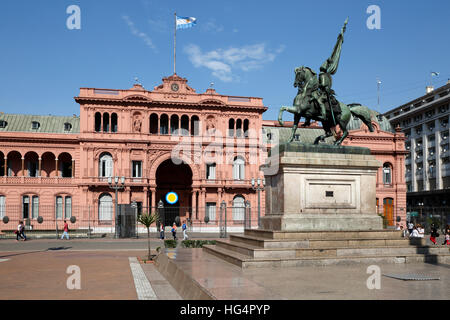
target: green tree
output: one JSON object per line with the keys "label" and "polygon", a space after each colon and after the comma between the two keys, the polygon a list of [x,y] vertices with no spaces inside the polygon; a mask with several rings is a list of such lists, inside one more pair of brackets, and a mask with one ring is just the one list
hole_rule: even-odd
{"label": "green tree", "polygon": [[147,228],[148,242],[148,260],[152,260],[151,252],[150,235],[150,226],[154,223],[159,220],[159,215],[156,211],[152,213],[144,213],[139,216],[137,220]]}

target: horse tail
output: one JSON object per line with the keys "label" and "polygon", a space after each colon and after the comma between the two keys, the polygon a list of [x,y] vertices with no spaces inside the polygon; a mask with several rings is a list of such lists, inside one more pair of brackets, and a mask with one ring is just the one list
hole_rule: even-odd
{"label": "horse tail", "polygon": [[371,114],[371,110],[369,108],[358,103],[353,103],[348,105],[349,108],[352,115],[359,119],[369,128],[370,132],[374,132],[374,129],[371,122],[372,120]]}

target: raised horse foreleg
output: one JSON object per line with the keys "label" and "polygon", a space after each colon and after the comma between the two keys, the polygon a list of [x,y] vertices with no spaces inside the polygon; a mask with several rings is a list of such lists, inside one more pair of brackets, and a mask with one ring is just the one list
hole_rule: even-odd
{"label": "raised horse foreleg", "polygon": [[282,106],[279,111],[278,120],[279,124],[281,125],[285,124],[284,123],[282,119],[282,115],[284,111],[286,111],[294,114],[294,115],[298,113],[297,107],[293,106]]}

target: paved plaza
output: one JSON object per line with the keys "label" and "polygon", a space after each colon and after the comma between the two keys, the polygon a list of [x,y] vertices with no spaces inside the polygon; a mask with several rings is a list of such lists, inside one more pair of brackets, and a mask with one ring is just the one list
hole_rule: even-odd
{"label": "paved plaza", "polygon": [[[48,240],[40,239],[27,242],[17,242],[13,240],[0,240],[0,300],[25,299],[68,299],[133,300],[140,299],[175,300],[182,299],[167,279],[159,272],[154,264],[136,264],[135,257],[145,257],[147,246],[146,239],[104,239]],[[369,276],[367,269],[368,265],[356,265],[316,267],[241,269],[204,252],[200,249],[178,248],[170,252],[170,259],[176,263],[215,298],[220,300],[250,299],[254,300],[317,299],[402,299],[441,300],[450,298],[450,265],[421,263],[415,264],[393,264],[379,265],[382,274],[417,274],[437,277],[441,280],[417,281],[405,281],[382,276],[380,289],[368,289],[366,283]],[[73,265],[78,266],[81,272],[81,289],[68,289],[66,283],[71,274],[66,273],[68,267]],[[153,249],[162,245],[161,241],[154,239],[151,244]]]}

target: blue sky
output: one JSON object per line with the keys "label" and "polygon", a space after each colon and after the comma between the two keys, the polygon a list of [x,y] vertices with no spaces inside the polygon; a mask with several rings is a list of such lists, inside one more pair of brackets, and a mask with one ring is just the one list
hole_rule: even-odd
{"label": "blue sky", "polygon": [[[339,68],[333,80],[338,99],[348,103],[359,102],[381,112],[387,111],[423,94],[430,80],[430,71],[440,72],[439,76],[432,79],[435,86],[444,85],[450,76],[450,50],[448,14],[450,7],[449,0],[412,1],[400,0],[393,1],[357,0],[335,1],[280,1],[228,0],[163,1],[157,0],[116,1],[86,0],[82,1],[48,0],[37,1],[3,0],[0,6],[0,111],[7,113],[70,115],[79,113],[79,107],[72,97],[78,95],[80,87],[129,89],[137,76],[145,88],[151,90],[161,82],[161,78],[173,73],[173,45],[174,11],[180,16],[192,16],[198,18],[196,27],[177,31],[177,74],[187,78],[191,86],[199,92],[204,92],[213,81],[215,89],[221,94],[262,97],[269,110],[263,115],[263,119],[275,119],[281,105],[290,105],[297,91],[292,85],[295,66],[306,65],[317,71],[325,59],[330,55],[345,18],[349,17]],[[81,8],[81,30],[68,30],[66,8],[74,3]],[[369,30],[365,24],[370,15],[365,10],[371,5],[379,5],[381,12],[381,30]],[[377,106],[377,77],[382,80],[380,110]]]}

